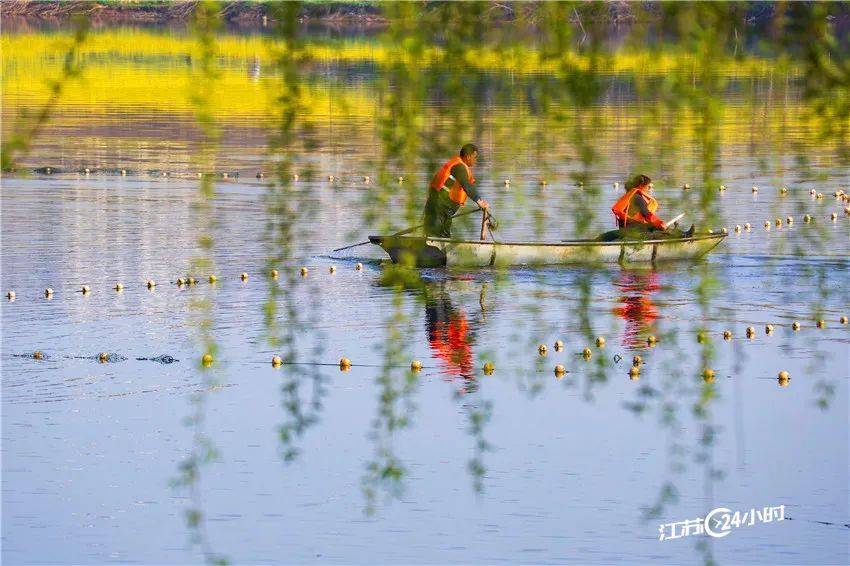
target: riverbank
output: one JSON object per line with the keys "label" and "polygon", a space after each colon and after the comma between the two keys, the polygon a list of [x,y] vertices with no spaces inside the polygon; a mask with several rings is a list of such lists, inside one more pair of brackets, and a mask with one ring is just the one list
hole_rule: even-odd
{"label": "riverbank", "polygon": [[[176,2],[148,1],[55,1],[35,2],[27,0],[11,0],[0,3],[0,15],[5,20],[10,19],[22,22],[61,22],[78,13],[85,14],[94,25],[129,24],[168,24],[188,22],[198,1]],[[307,2],[301,7],[300,18],[303,22],[314,21],[367,24],[378,24],[387,22],[376,2]],[[274,20],[274,7],[268,2],[222,2],[221,16],[225,22],[240,25],[267,25]]]}
{"label": "riverbank", "polygon": [[[91,1],[81,0],[59,1],[5,0],[0,5],[0,14],[4,21],[4,27],[61,23],[76,13],[84,13],[94,26],[138,24],[178,24],[188,22],[198,2],[194,0],[182,2],[169,2],[158,0],[105,0]],[[389,22],[388,3],[368,0],[359,1],[312,0],[301,3],[299,18],[302,23],[381,25]],[[575,25],[589,21],[603,22],[614,26],[629,25],[640,19],[660,20],[665,16],[661,3],[643,2],[609,1],[581,3],[571,10],[570,21]],[[546,12],[548,4],[544,2],[480,2],[476,9],[466,12],[465,17],[473,15],[490,22],[499,21],[506,22],[519,21],[534,25]],[[221,16],[226,25],[266,27],[275,21],[275,14],[280,2],[244,1],[221,2]],[[770,22],[779,10],[788,9],[774,2],[761,2],[753,4],[741,3],[735,10],[742,26],[759,26]],[[835,27],[840,37],[850,25],[850,8],[837,2],[827,7],[827,18]],[[443,3],[422,1],[418,6],[423,11],[437,9]]]}

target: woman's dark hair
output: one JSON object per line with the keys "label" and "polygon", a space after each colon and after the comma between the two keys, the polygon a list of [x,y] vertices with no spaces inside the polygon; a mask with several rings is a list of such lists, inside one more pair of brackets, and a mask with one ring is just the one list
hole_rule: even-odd
{"label": "woman's dark hair", "polygon": [[652,182],[648,176],[642,175],[636,175],[631,178],[625,182],[625,189],[630,190],[636,187],[646,185]]}
{"label": "woman's dark hair", "polygon": [[476,145],[470,143],[462,146],[460,150],[460,157],[466,157],[478,152],[478,149]]}

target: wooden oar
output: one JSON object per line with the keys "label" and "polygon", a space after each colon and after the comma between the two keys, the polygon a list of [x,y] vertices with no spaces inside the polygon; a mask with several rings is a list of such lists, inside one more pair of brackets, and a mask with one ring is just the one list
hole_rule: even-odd
{"label": "wooden oar", "polygon": [[672,226],[678,221],[684,217],[686,213],[683,212],[666,223],[666,225],[668,228]]}
{"label": "wooden oar", "polygon": [[[424,223],[416,226],[402,230],[391,235],[392,237],[404,235],[424,227]],[[332,250],[333,253],[368,244],[371,242],[368,240],[366,241],[346,246]],[[476,208],[453,215],[451,219],[455,219],[465,215],[471,214],[481,210],[480,208]]]}

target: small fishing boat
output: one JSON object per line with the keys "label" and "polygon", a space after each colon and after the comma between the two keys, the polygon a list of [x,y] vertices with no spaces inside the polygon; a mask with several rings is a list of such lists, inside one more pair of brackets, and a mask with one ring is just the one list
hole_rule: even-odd
{"label": "small fishing boat", "polygon": [[607,242],[595,240],[572,240],[556,242],[502,242],[478,240],[465,240],[407,235],[379,236],[370,236],[369,241],[385,250],[394,263],[409,262],[419,267],[438,267],[442,266],[465,267],[536,265],[559,265],[596,263],[649,264],[680,260],[692,260],[702,257],[718,245],[726,236],[721,233],[709,233],[688,237],[639,240],[622,240]]}

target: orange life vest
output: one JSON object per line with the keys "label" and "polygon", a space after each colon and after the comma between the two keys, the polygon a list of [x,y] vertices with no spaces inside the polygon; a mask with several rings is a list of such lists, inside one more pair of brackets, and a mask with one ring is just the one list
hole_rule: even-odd
{"label": "orange life vest", "polygon": [[[430,186],[433,190],[439,191],[444,189],[451,173],[451,169],[457,164],[461,164],[465,167],[470,184],[474,184],[475,180],[470,168],[463,161],[460,156],[455,156],[449,160],[440,168],[431,181]],[[448,187],[450,200],[462,206],[467,199],[467,195],[461,184],[457,180],[453,180],[452,186]]]}
{"label": "orange life vest", "polygon": [[630,221],[647,224],[651,223],[649,219],[643,216],[639,210],[630,211],[632,201],[635,194],[639,194],[646,199],[649,212],[654,214],[658,207],[657,201],[645,191],[643,185],[629,190],[619,199],[615,203],[612,207],[612,211],[617,219],[622,221],[624,226]]}

